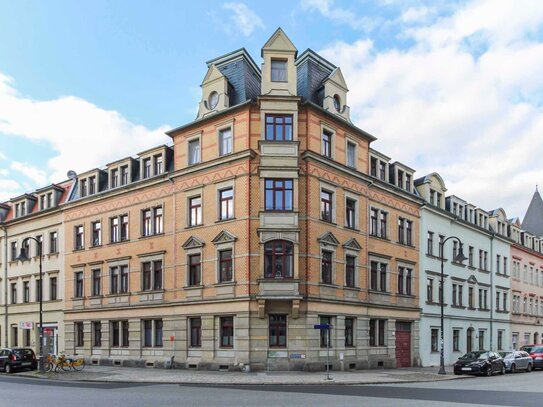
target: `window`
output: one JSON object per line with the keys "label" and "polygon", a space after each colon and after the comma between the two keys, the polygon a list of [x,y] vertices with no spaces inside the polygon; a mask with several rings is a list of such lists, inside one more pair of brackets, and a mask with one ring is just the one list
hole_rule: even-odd
{"label": "window", "polygon": [[504,331],[502,330],[498,330],[498,334],[497,343],[498,350],[503,350],[503,337]]}
{"label": "window", "polygon": [[199,317],[192,317],[194,318],[189,318],[189,327],[190,331],[189,346],[194,348],[197,347],[201,347],[201,318]]}
{"label": "window", "polygon": [[398,268],[398,293],[406,295],[412,295],[412,269],[400,266]]}
{"label": "window", "polygon": [[[502,308],[503,306],[502,310],[506,312],[508,309],[507,304],[508,306],[508,301],[507,294],[508,293],[504,292],[502,297],[503,303]],[[543,303],[542,304],[543,306]]]}
{"label": "window", "polygon": [[142,262],[142,291],[153,290],[158,290],[162,289],[162,263],[161,259],[156,261]]}
{"label": "window", "polygon": [[29,303],[30,301],[30,282],[28,281],[24,281],[23,284],[23,302],[25,303]]}
{"label": "window", "polygon": [[75,280],[75,284],[74,297],[77,298],[82,298],[83,296],[83,272],[81,271],[79,272],[75,272],[74,274]]}
{"label": "window", "polygon": [[199,254],[188,255],[189,265],[189,286],[197,286],[201,284],[201,255]]}
{"label": "window", "polygon": [[434,233],[429,231],[427,234],[427,254],[431,256],[433,255],[433,245]]}
{"label": "window", "polygon": [[143,347],[163,347],[163,322],[160,318],[155,320],[143,320]]}
{"label": "window", "polygon": [[[143,160],[143,179],[151,177],[151,158],[147,158]],[[190,142],[189,144],[189,150],[190,148]]]}
{"label": "window", "polygon": [[229,189],[219,190],[219,219],[224,220],[233,218],[234,214],[233,195],[233,188],[227,188]]}
{"label": "window", "polygon": [[370,208],[370,235],[387,239],[387,224],[388,214],[381,210],[374,208]]}
{"label": "window", "polygon": [[11,242],[11,259],[12,261],[16,261],[19,253],[18,252],[17,242]]}
{"label": "window", "polygon": [[405,244],[405,226],[404,228],[405,219],[404,219],[400,217],[398,220],[398,242],[401,244]]}
{"label": "window", "polygon": [[330,131],[324,130],[322,134],[322,155],[329,158],[332,158],[332,134]]}
{"label": "window", "polygon": [[232,281],[233,277],[232,269],[233,271],[232,249],[225,250],[219,251],[219,282],[227,282]]}
{"label": "window", "polygon": [[285,348],[287,345],[287,315],[282,315],[270,314],[269,317],[269,346],[277,348]]}
{"label": "window", "polygon": [[188,163],[189,165],[193,165],[199,163],[200,163],[201,159],[200,154],[200,139],[193,139],[188,142]]}
{"label": "window", "polygon": [[356,200],[348,198],[346,200],[346,224],[345,224],[347,228],[354,229],[356,228]]}
{"label": "window", "polygon": [[332,192],[321,190],[321,219],[328,222],[332,222],[333,221],[332,210],[333,206],[333,202],[332,200],[333,196]]}
{"label": "window", "polygon": [[294,248],[291,242],[279,240],[275,240],[266,243],[264,247],[264,264],[265,278],[293,278]]}
{"label": "window", "polygon": [[49,298],[51,301],[56,300],[57,300],[58,282],[57,277],[50,277],[49,281],[50,285]]}
{"label": "window", "polygon": [[75,226],[75,250],[79,250],[84,248],[84,230],[83,225],[77,225],[79,226]]}
{"label": "window", "polygon": [[356,167],[356,144],[353,143],[348,141],[347,144],[347,150],[346,165],[350,167]]}
{"label": "window", "polygon": [[406,191],[411,192],[411,176],[410,174],[406,174],[405,179],[405,187]]}
{"label": "window", "polygon": [[[80,197],[82,198],[86,196],[87,196],[87,181],[86,179],[82,179],[80,183]],[[42,208],[44,208],[44,202],[42,205]],[[45,196],[43,197],[45,198]],[[45,201],[45,199],[43,200]]]}
{"label": "window", "polygon": [[96,178],[95,176],[91,176],[88,180],[89,180],[89,195],[92,195],[96,193],[97,191]]}
{"label": "window", "polygon": [[36,302],[39,302],[41,298],[42,294],[41,284],[41,280],[37,280],[35,281],[36,289]]}
{"label": "window", "polygon": [[385,334],[386,320],[376,319],[370,319],[370,338],[369,343],[370,341],[370,346],[385,346]]}
{"label": "window", "polygon": [[426,290],[427,292],[427,297],[426,301],[429,303],[433,303],[434,301],[433,297],[434,289],[434,280],[431,278],[427,278]]}
{"label": "window", "polygon": [[111,321],[110,324],[111,345],[111,347],[119,347],[120,343],[119,321]]}
{"label": "window", "polygon": [[287,60],[277,59],[271,59],[271,82],[287,82]]}
{"label": "window", "polygon": [[219,155],[222,156],[232,153],[233,149],[233,144],[231,127],[226,129],[223,129],[219,131]]}
{"label": "window", "polygon": [[345,330],[344,334],[345,340],[344,346],[347,347],[353,347],[354,345],[354,318],[347,317],[349,318],[345,318]]}
{"label": "window", "polygon": [[355,287],[356,285],[356,257],[354,256],[347,255],[346,257],[345,268],[345,283],[347,287]]}
{"label": "window", "polygon": [[55,232],[51,232],[49,236],[49,252],[50,254],[59,252],[58,251],[57,244],[58,239],[57,238],[58,235],[56,231]]}
{"label": "window", "polygon": [[93,346],[96,347],[101,347],[102,345],[102,331],[101,322],[97,321],[93,322],[92,321],[93,337]]}
{"label": "window", "polygon": [[[150,208],[142,210],[142,236],[149,236],[163,233],[163,210],[161,206],[157,206],[159,207]],[[122,217],[121,220],[123,222],[121,230],[121,240],[123,236],[123,230],[125,227],[124,221],[124,217]],[[126,224],[126,229],[128,229],[128,221]],[[127,216],[125,220],[128,220]]]}
{"label": "window", "polygon": [[128,240],[129,232],[129,220],[128,215],[123,215],[120,217],[121,221],[121,228],[120,241],[124,241]]}
{"label": "window", "polygon": [[200,195],[195,197],[189,198],[189,226],[196,226],[202,224],[202,200]]}
{"label": "window", "polygon": [[405,244],[409,246],[413,246],[412,231],[412,221],[408,220],[406,220],[406,235]]}
{"label": "window", "polygon": [[265,139],[269,141],[292,141],[293,137],[293,120],[292,115],[276,115],[268,114],[265,116],[266,124],[265,135]]}
{"label": "window", "polygon": [[18,327],[16,326],[12,326],[12,333],[11,337],[12,347],[17,347],[18,345]]}
{"label": "window", "polygon": [[382,180],[386,180],[386,163],[384,162],[379,162],[379,178]]}
{"label": "window", "polygon": [[234,332],[233,317],[220,317],[220,348],[232,348],[233,346]]}
{"label": "window", "polygon": [[122,166],[121,169],[121,185],[127,185],[129,182],[129,171],[128,166]]}
{"label": "window", "polygon": [[101,221],[95,221],[97,222],[92,222],[92,245],[95,246],[100,246],[101,244]]}
{"label": "window", "polygon": [[35,237],[38,242],[36,244],[35,256],[41,256],[39,255],[43,254],[43,237],[42,235],[38,235]]}
{"label": "window", "polygon": [[321,266],[321,279],[322,283],[327,284],[332,284],[332,252],[324,251],[322,251]]}
{"label": "window", "polygon": [[93,296],[97,296],[101,295],[101,271],[98,269],[94,269],[96,270],[92,270],[92,294]]}
{"label": "window", "polygon": [[[331,329],[320,329],[320,346],[321,348],[332,347],[331,333]],[[320,316],[320,322],[318,322],[322,325],[332,325],[332,317],[328,316]]]}
{"label": "window", "polygon": [[459,339],[460,337],[460,330],[458,329],[453,329],[453,351],[457,352],[460,351]]}
{"label": "window", "polygon": [[293,181],[289,179],[265,179],[265,209],[268,211],[293,211]]}
{"label": "window", "polygon": [[484,350],[485,348],[485,343],[484,339],[485,335],[485,331],[484,330],[480,330],[479,333],[479,341],[478,346],[479,344],[479,350]]}
{"label": "window", "polygon": [[78,347],[83,347],[84,345],[84,326],[83,322],[75,322],[75,328],[74,326],[75,336],[75,346]]}
{"label": "window", "polygon": [[470,309],[474,309],[475,308],[474,305],[475,305],[474,300],[474,289],[473,287],[469,287],[468,290],[468,306]]}
{"label": "window", "polygon": [[115,217],[110,219],[110,241],[111,243],[115,243],[120,241],[120,232],[119,217]]}
{"label": "window", "polygon": [[118,169],[112,169],[110,173],[111,180],[110,182],[111,188],[115,188],[119,186],[119,173]]}
{"label": "window", "polygon": [[153,157],[154,161],[154,175],[158,175],[163,173],[164,169],[163,158],[162,154],[158,154]]}
{"label": "window", "polygon": [[116,266],[110,267],[110,294],[114,295],[115,294],[123,294],[128,293],[128,265],[122,265],[120,266]]}
{"label": "window", "polygon": [[387,292],[387,265],[388,264],[376,261],[371,261],[370,266],[370,289],[376,291]]}
{"label": "window", "polygon": [[438,343],[439,330],[435,328],[432,328],[431,331],[431,352],[438,352],[439,350]]}
{"label": "window", "polygon": [[473,267],[474,248],[471,246],[469,246],[468,257],[468,265],[471,267]]}
{"label": "window", "polygon": [[496,255],[496,273],[499,274],[500,274],[501,258],[500,254]]}

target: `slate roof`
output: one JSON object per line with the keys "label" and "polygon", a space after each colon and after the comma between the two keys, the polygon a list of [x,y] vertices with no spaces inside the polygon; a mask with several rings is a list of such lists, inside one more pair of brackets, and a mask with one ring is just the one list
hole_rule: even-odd
{"label": "slate roof", "polygon": [[524,217],[522,224],[522,229],[527,231],[532,234],[538,236],[543,236],[543,200],[539,192],[536,187],[536,190],[529,205],[528,209]]}

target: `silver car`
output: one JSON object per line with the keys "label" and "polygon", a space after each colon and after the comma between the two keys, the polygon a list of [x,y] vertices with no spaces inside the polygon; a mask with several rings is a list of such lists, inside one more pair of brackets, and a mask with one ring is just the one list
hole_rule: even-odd
{"label": "silver car", "polygon": [[523,371],[530,372],[533,367],[533,360],[527,352],[523,351],[509,351],[507,352],[500,352],[504,362],[507,373],[508,372],[514,373],[518,371]]}

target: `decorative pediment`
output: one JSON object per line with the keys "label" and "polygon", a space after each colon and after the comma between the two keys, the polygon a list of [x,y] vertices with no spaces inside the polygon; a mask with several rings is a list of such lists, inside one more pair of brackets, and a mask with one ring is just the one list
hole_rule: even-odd
{"label": "decorative pediment", "polygon": [[229,243],[233,242],[238,239],[237,238],[236,236],[227,231],[221,231],[212,241],[212,243],[216,245],[224,243]]}
{"label": "decorative pediment", "polygon": [[334,82],[337,86],[341,87],[344,91],[348,91],[347,85],[345,81],[344,77],[339,67],[338,67],[323,81],[325,82],[330,81]]}
{"label": "decorative pediment", "polygon": [[182,246],[185,250],[190,249],[203,247],[205,243],[200,239],[194,236],[191,236]]}
{"label": "decorative pediment", "polygon": [[263,47],[262,52],[269,50],[287,52],[297,52],[297,49],[288,37],[280,27],[272,35]]}
{"label": "decorative pediment", "polygon": [[478,284],[478,282],[475,276],[473,275],[471,275],[467,280],[468,283],[471,284]]}
{"label": "decorative pediment", "polygon": [[321,244],[336,246],[338,246],[340,243],[334,235],[330,232],[326,232],[317,239]]}
{"label": "decorative pediment", "polygon": [[358,251],[360,251],[362,248],[355,238],[352,238],[348,240],[343,244],[343,246],[346,250],[347,249]]}
{"label": "decorative pediment", "polygon": [[202,86],[207,83],[212,82],[216,80],[225,78],[225,77],[215,65],[211,65],[208,70],[202,82]]}

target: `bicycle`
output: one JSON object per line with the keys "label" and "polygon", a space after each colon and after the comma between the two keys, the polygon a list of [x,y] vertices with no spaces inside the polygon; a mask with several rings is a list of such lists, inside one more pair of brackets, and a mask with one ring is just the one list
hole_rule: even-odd
{"label": "bicycle", "polygon": [[77,359],[67,358],[65,354],[61,354],[57,357],[54,355],[48,355],[47,360],[45,367],[46,372],[54,371],[56,373],[60,372],[61,370],[65,371],[69,371],[72,369],[76,371],[81,371],[85,366],[85,362],[84,358],[75,358]]}

